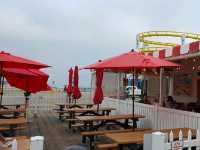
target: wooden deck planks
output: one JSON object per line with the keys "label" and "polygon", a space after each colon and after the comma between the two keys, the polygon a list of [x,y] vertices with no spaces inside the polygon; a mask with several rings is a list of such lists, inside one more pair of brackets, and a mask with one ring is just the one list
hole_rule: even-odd
{"label": "wooden deck planks", "polygon": [[62,122],[58,120],[55,113],[50,111],[40,111],[39,113],[38,111],[37,117],[35,117],[31,118],[31,121],[28,125],[28,130],[24,131],[21,131],[17,132],[17,135],[22,135],[35,136],[40,135],[45,137],[44,150],[62,150],[69,145],[78,144],[82,143],[81,142],[81,138],[80,133],[72,133],[68,131],[66,131],[67,125],[67,123],[66,122]]}

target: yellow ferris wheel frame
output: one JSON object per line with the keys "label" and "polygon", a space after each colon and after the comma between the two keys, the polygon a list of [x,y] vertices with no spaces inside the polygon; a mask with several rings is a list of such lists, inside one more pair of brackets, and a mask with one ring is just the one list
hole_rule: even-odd
{"label": "yellow ferris wheel frame", "polygon": [[[173,47],[179,44],[175,43],[171,43],[163,42],[152,40],[147,39],[145,38],[154,37],[178,37],[182,39],[182,41],[186,41],[184,40],[187,39],[200,40],[200,34],[194,33],[185,32],[167,31],[151,31],[147,32],[142,32],[137,35],[137,47],[140,51],[145,52],[155,51],[168,47]],[[140,44],[144,45],[141,47],[139,47]]]}

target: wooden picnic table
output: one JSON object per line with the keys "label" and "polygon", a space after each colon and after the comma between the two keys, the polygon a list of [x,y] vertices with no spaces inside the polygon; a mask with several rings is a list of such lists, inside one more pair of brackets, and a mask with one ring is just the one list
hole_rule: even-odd
{"label": "wooden picnic table", "polygon": [[[121,127],[125,128],[123,129],[127,129],[133,127],[135,128],[136,126],[137,128],[136,121],[138,121],[138,119],[143,118],[146,116],[140,115],[135,114],[134,116],[131,114],[122,114],[120,115],[111,115],[107,116],[109,115],[103,116],[80,116],[76,117],[78,120],[84,122],[84,128],[87,129],[85,128],[89,127],[89,130],[96,130],[100,127],[102,127],[108,124],[109,123],[113,123],[120,126]],[[129,124],[129,120],[134,120],[134,122],[133,126],[130,126]],[[99,124],[95,125],[94,126],[94,122],[100,122]]]}
{"label": "wooden picnic table", "polygon": [[91,107],[95,104],[89,103],[75,103],[77,104],[71,103],[72,104],[66,103],[58,103],[54,105],[59,106],[59,109],[64,109],[65,107],[70,108],[86,108],[84,107],[89,108]]}
{"label": "wooden picnic table", "polygon": [[21,118],[17,118],[5,119],[0,119],[0,127],[9,126],[11,134],[14,135],[14,128],[16,128],[16,126],[21,125],[27,124],[27,120],[23,117],[19,117]]}
{"label": "wooden picnic table", "polygon": [[[155,130],[149,131],[133,132],[127,132],[115,133],[111,133],[105,134],[106,137],[110,139],[114,142],[118,144],[119,145],[119,149],[122,150],[123,150],[124,145],[141,144],[143,144],[144,140],[144,134],[147,133],[151,133],[157,131],[163,132],[169,134],[172,130],[174,139],[178,139],[179,135],[179,131],[182,130],[183,136],[185,138],[187,138],[188,134],[188,132],[189,128],[175,128],[173,129],[167,129]],[[193,137],[195,134],[196,136],[196,129],[191,129]]]}
{"label": "wooden picnic table", "polygon": [[[54,105],[59,106],[59,109],[57,110],[62,111],[66,108],[86,108],[84,107],[89,108],[90,108],[95,104],[87,103],[76,103],[78,104],[71,103],[73,104],[65,103],[58,103]],[[59,113],[59,120],[62,120],[62,117],[63,113]]]}
{"label": "wooden picnic table", "polygon": [[70,114],[69,115],[69,119],[75,119],[77,113],[79,113],[79,116],[93,115],[94,116],[109,115],[112,110],[115,110],[115,108],[103,107],[99,108],[97,111],[97,108],[65,108],[65,109],[61,111],[57,111],[58,114],[59,112],[59,119],[63,119],[62,118],[62,117],[60,118],[60,115],[62,115],[66,113]]}

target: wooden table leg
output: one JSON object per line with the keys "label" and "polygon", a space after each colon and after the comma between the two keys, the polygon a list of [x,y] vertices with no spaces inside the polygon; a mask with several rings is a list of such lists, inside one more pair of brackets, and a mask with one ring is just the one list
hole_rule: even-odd
{"label": "wooden table leg", "polygon": [[118,149],[121,150],[123,150],[123,145],[121,144],[120,143]]}
{"label": "wooden table leg", "polygon": [[[59,113],[59,120],[62,120],[63,114],[65,113]],[[60,111],[63,111],[65,106],[66,105],[60,105]]]}

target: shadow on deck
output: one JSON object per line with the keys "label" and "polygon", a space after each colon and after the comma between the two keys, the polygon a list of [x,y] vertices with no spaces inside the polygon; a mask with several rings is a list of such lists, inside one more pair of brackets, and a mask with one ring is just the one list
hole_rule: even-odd
{"label": "shadow on deck", "polygon": [[28,126],[28,130],[18,132],[16,135],[20,135],[37,136],[43,136],[45,137],[44,150],[62,150],[69,145],[78,144],[82,143],[81,142],[81,137],[79,132],[75,133],[67,131],[66,132],[67,127],[67,123],[66,122],[62,122],[58,120],[58,116],[53,112],[47,111],[41,111],[37,113],[37,117],[32,117]]}

